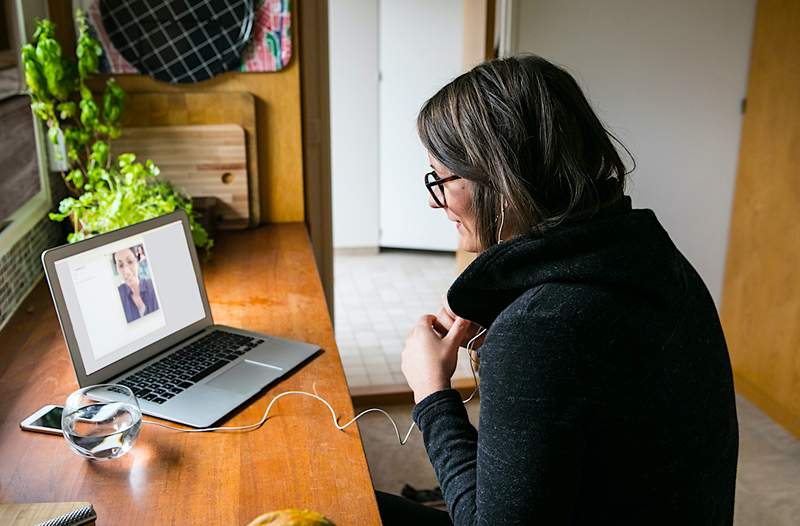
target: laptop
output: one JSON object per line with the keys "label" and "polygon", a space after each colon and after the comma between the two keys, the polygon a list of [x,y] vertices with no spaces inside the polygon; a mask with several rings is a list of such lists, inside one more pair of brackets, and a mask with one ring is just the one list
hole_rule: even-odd
{"label": "laptop", "polygon": [[138,400],[143,413],[195,427],[208,427],[221,419],[244,402],[319,352],[318,346],[231,327],[214,325],[186,213],[179,211],[76,243],[47,250],[42,255],[45,273],[78,382],[81,387],[106,383],[122,384],[131,388]]}

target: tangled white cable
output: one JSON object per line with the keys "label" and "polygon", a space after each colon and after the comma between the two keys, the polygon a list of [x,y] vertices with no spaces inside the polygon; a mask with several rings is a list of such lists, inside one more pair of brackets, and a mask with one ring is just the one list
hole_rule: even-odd
{"label": "tangled white cable", "polygon": [[[291,395],[301,395],[313,398],[323,403],[330,411],[334,426],[340,430],[344,430],[363,416],[372,412],[378,412],[387,417],[392,425],[397,438],[400,445],[405,445],[416,424],[412,423],[405,435],[402,439],[397,425],[394,420],[385,410],[378,408],[371,408],[363,411],[344,424],[339,424],[336,412],[329,402],[320,396],[316,391],[316,384],[313,385],[314,393],[302,391],[286,391],[275,396],[268,405],[261,419],[257,423],[241,426],[227,426],[193,429],[184,429],[153,421],[143,420],[144,424],[160,427],[180,432],[197,433],[224,431],[245,431],[259,428],[265,423],[274,404],[283,397]],[[465,404],[472,400],[479,388],[473,359],[471,353],[473,343],[487,331],[483,329],[470,340],[466,347],[475,386],[471,394],[461,402]]]}

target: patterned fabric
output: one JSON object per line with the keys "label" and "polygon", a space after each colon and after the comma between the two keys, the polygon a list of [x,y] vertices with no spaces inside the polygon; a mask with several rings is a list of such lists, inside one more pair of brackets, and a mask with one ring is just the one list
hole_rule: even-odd
{"label": "patterned fabric", "polygon": [[87,17],[92,36],[99,41],[103,49],[103,54],[100,61],[99,70],[100,73],[134,74],[139,73],[137,69],[126,60],[116,49],[110,40],[102,22],[102,17],[99,5],[99,0],[92,1],[87,10]]}
{"label": "patterned fabric", "polygon": [[284,68],[290,60],[292,52],[291,31],[291,17],[290,0],[261,0],[257,3],[253,32],[250,43],[243,54],[240,70],[244,72],[251,72],[278,71]]}
{"label": "patterned fabric", "polygon": [[249,43],[255,12],[253,0],[100,0],[100,9],[105,30],[118,52],[140,71],[162,81],[173,83],[193,83],[208,79],[228,71],[239,69],[243,52]]}
{"label": "patterned fabric", "polygon": [[[289,63],[292,53],[291,10],[291,0],[257,0],[254,21],[250,42],[243,52],[240,66],[236,69],[242,72],[263,72],[280,71]],[[129,74],[141,73],[118,52],[112,43],[103,24],[98,0],[74,0],[73,5],[86,11],[91,33],[101,44],[103,51],[99,69],[100,73]]]}

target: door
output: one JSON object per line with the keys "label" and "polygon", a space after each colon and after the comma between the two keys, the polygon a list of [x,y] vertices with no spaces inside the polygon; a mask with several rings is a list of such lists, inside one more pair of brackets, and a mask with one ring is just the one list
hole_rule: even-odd
{"label": "door", "polygon": [[800,37],[800,3],[795,0],[758,0],[749,78],[729,242],[721,315],[731,356],[737,389],[800,438],[800,266],[800,179]]}
{"label": "door", "polygon": [[380,75],[379,100],[379,141],[380,247],[454,251],[457,245],[458,234],[453,223],[447,220],[443,212],[429,208],[427,191],[423,183],[424,174],[430,170],[425,152],[416,133],[416,117],[423,103],[439,89],[462,72],[463,58],[463,0],[381,0],[379,6],[379,61]]}

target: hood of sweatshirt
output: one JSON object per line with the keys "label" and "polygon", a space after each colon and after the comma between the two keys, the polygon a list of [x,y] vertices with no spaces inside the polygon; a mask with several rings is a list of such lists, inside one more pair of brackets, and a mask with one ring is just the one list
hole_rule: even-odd
{"label": "hood of sweatshirt", "polygon": [[677,249],[651,209],[632,209],[630,197],[625,196],[614,204],[601,210],[589,219],[559,225],[542,234],[521,236],[499,243],[480,254],[453,283],[448,292],[448,303],[453,312],[488,328],[500,313],[516,299],[530,289],[549,283],[581,284],[590,287],[612,287],[636,295],[644,295],[648,301],[664,305],[673,305],[685,294],[690,266]]}

